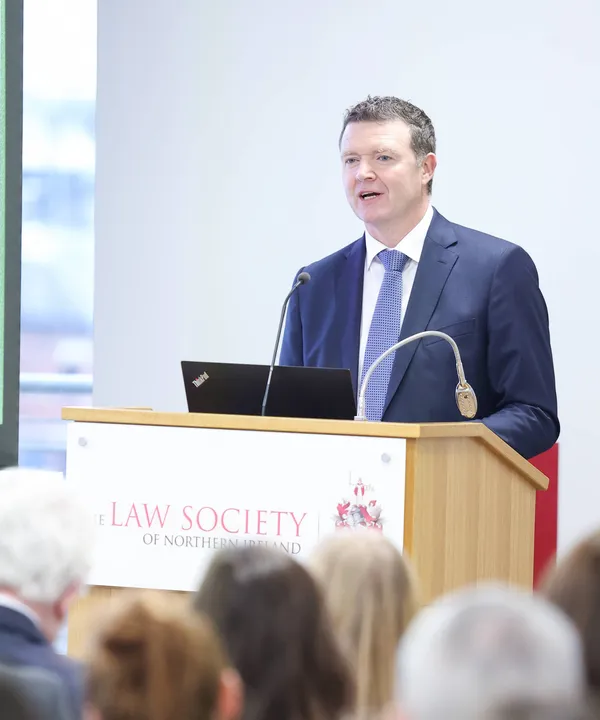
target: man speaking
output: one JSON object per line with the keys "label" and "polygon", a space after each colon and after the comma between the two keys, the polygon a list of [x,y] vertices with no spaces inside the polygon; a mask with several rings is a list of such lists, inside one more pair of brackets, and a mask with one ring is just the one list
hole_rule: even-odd
{"label": "man speaking", "polygon": [[[341,250],[302,269],[310,272],[311,282],[299,288],[290,300],[280,362],[285,365],[349,368],[356,391],[369,367],[381,354],[399,340],[427,329],[448,333],[459,345],[466,376],[478,397],[477,418],[527,459],[551,447],[559,435],[555,383],[546,305],[539,288],[536,267],[526,252],[517,245],[449,222],[429,204],[436,163],[435,132],[430,118],[416,106],[394,97],[370,97],[347,111],[339,139],[344,187],[350,206],[366,227],[364,236]],[[397,422],[450,422],[462,420],[455,402],[456,370],[452,348],[442,338],[430,337],[406,345],[379,365],[370,380],[366,401],[367,419]]]}

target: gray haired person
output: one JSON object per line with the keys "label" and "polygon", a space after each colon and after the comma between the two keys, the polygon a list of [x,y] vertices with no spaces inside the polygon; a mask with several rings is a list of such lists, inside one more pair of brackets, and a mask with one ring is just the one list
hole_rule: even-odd
{"label": "gray haired person", "polygon": [[66,619],[69,606],[85,581],[91,564],[93,517],[60,474],[12,468],[0,472],[0,664],[20,668],[36,668],[59,681],[73,717],[81,717],[83,697],[83,679],[80,666],[72,660],[57,653],[53,644]]}
{"label": "gray haired person", "polygon": [[479,586],[451,594],[435,602],[420,614],[404,635],[400,645],[397,670],[397,697],[404,716],[410,720],[467,720],[489,716],[494,710],[512,703],[534,705],[548,703],[579,705],[584,696],[584,674],[581,644],[576,630],[565,616],[542,598],[505,587]]}

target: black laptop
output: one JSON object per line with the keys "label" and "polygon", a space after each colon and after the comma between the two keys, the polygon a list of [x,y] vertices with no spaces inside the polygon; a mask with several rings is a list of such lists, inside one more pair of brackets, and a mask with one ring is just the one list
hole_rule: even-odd
{"label": "black laptop", "polygon": [[[350,371],[342,369],[276,366],[273,373],[266,411],[267,416],[351,420],[356,416],[356,405]],[[261,415],[262,404],[270,366],[185,361],[181,363],[189,412],[248,415]]]}

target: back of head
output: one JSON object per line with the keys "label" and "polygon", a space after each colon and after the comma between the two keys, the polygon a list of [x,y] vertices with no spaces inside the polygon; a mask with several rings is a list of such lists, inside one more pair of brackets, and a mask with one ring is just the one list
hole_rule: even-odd
{"label": "back of head", "polygon": [[542,599],[503,587],[481,587],[466,589],[435,602],[419,615],[405,634],[400,646],[397,690],[399,701],[410,720],[465,719],[479,717],[489,708],[512,702],[535,703],[579,701],[582,697],[583,673],[580,643],[575,630],[564,615]]}
{"label": "back of head", "polygon": [[12,468],[0,472],[0,589],[11,590],[25,601],[41,603],[54,603],[66,590],[83,583],[90,568],[93,531],[92,517],[71,488],[61,476],[41,471]]}
{"label": "back of head", "polygon": [[393,698],[394,674],[396,649],[401,636],[417,609],[415,585],[410,567],[396,547],[379,532],[339,532],[326,540],[318,547],[311,560],[312,571],[321,584],[329,611],[340,642],[353,668],[356,681],[356,709],[361,714],[369,714],[383,709]]}
{"label": "back of head", "polygon": [[593,694],[600,695],[600,533],[595,533],[577,545],[546,577],[543,584],[543,594],[569,616],[579,631],[584,647],[584,655],[588,685]]}
{"label": "back of head", "polygon": [[335,641],[329,618],[316,583],[306,570],[287,554],[261,546],[251,546],[222,552],[213,559],[196,597],[195,606],[211,618],[222,636],[230,659],[241,675],[245,688],[245,717],[259,720],[326,720],[336,718],[352,703],[352,686],[348,670]]}
{"label": "back of head", "polygon": [[209,622],[191,610],[182,598],[151,593],[134,594],[118,601],[95,640],[90,653],[87,691],[88,703],[98,711],[103,720],[210,720],[215,717],[221,676],[225,668],[225,657],[219,642]]}

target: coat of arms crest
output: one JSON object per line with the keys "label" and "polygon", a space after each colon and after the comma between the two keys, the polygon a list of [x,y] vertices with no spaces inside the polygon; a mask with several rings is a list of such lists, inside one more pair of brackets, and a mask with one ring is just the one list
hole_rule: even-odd
{"label": "coat of arms crest", "polygon": [[350,499],[344,497],[337,505],[337,514],[335,518],[335,527],[359,530],[365,529],[383,531],[382,507],[375,497],[375,488],[369,484],[365,484],[360,477],[356,482],[350,482]]}

